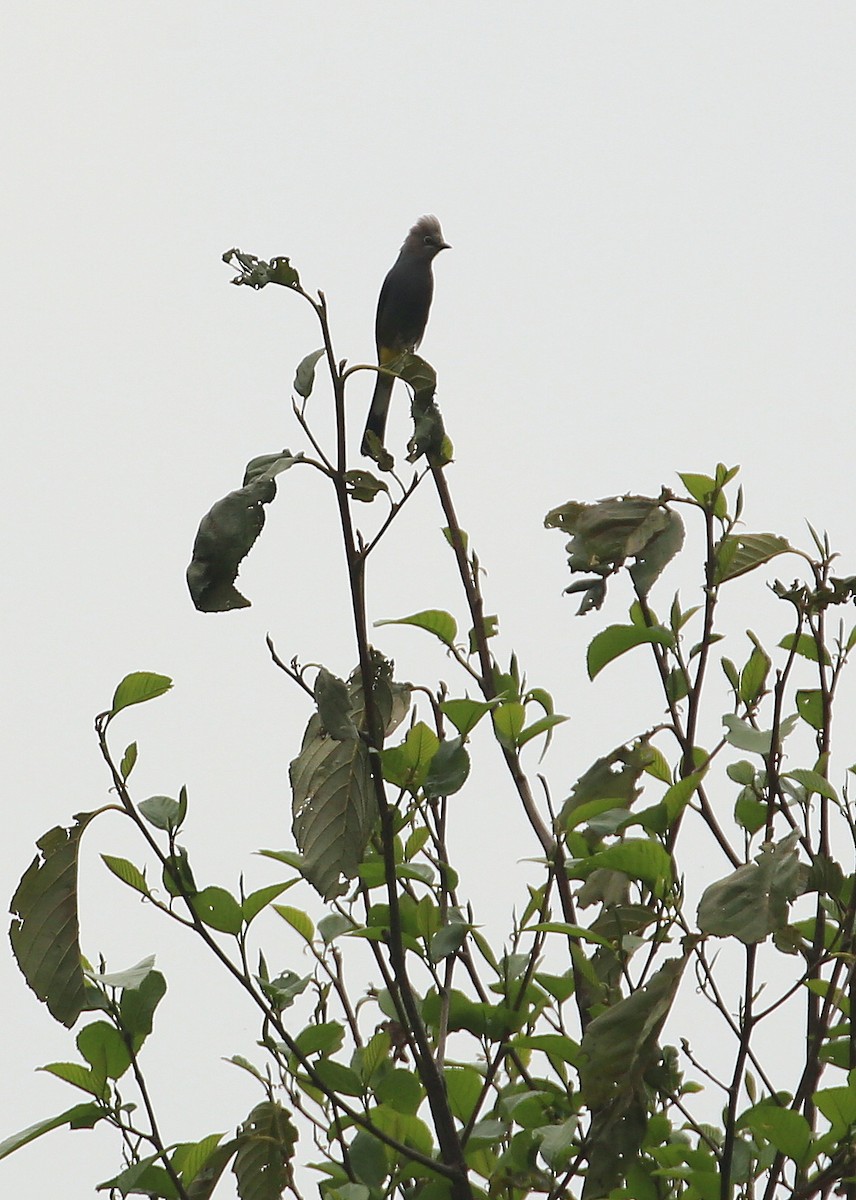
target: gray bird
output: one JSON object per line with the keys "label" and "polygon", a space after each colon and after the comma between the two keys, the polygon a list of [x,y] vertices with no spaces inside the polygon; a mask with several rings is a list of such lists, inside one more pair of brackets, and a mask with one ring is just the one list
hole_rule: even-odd
{"label": "gray bird", "polygon": [[[386,276],[380,292],[376,317],[376,340],[378,364],[383,367],[406,351],[413,352],[420,344],[428,319],[433,293],[432,260],[442,249],[450,248],[443,238],[441,227],[436,217],[427,215],[420,218],[411,229],[401,248],[398,258]],[[362,454],[368,454],[367,434],[371,431],[383,442],[394,376],[378,373],[361,447]]]}

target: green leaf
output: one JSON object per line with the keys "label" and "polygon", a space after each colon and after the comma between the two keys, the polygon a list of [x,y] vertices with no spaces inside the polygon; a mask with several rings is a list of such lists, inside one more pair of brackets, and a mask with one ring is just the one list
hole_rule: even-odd
{"label": "green leaf", "polygon": [[151,954],[131,968],[117,972],[97,972],[90,969],[85,970],[85,976],[101,987],[124,988],[138,988],[147,977],[154,970],[155,956]]}
{"label": "green leaf", "polygon": [[275,1101],[264,1101],[254,1108],[240,1128],[238,1135],[239,1147],[233,1167],[241,1200],[279,1200],[291,1177],[291,1165],[298,1134],[286,1110]]}
{"label": "green leaf", "polygon": [[149,672],[136,672],[126,676],[116,688],[109,715],[112,720],[124,708],[156,698],[162,695],[172,687],[172,680],[165,676]]}
{"label": "green leaf", "polygon": [[65,1063],[59,1062],[45,1065],[36,1069],[53,1075],[74,1086],[79,1088],[101,1100],[106,1100],[109,1093],[104,1077],[77,1063]]}
{"label": "green leaf", "polygon": [[572,1039],[562,1034],[536,1034],[534,1035],[519,1035],[512,1039],[512,1046],[521,1049],[537,1050],[542,1052],[552,1059],[578,1066],[580,1062],[580,1046]]}
{"label": "green leaf", "polygon": [[39,853],[22,877],[11,902],[12,922],[9,934],[14,955],[27,984],[47,1006],[53,1017],[69,1029],[75,1023],[85,1004],[85,986],[80,954],[77,897],[78,856],[80,837],[94,814],[79,814],[71,828],[54,827],[37,842]]}
{"label": "green leaf", "polygon": [[375,1094],[378,1100],[398,1112],[406,1114],[415,1114],[425,1096],[425,1091],[417,1075],[408,1070],[396,1068],[383,1077],[375,1088]]}
{"label": "green leaf", "polygon": [[134,1163],[111,1179],[100,1183],[96,1190],[101,1191],[109,1190],[112,1196],[118,1192],[124,1197],[133,1194],[141,1194],[148,1197],[156,1197],[163,1200],[177,1200],[178,1192],[172,1180],[164,1168],[157,1165],[158,1155],[152,1155]]}
{"label": "green leaf", "polygon": [[690,494],[703,508],[711,508],[711,502],[715,493],[712,510],[715,517],[724,518],[727,514],[727,510],[725,497],[717,483],[712,477],[702,474],[678,472],[679,476]]}
{"label": "green leaf", "polygon": [[298,1049],[305,1056],[317,1053],[326,1055],[337,1052],[343,1044],[344,1038],[344,1028],[341,1023],[334,1021],[314,1023],[307,1026],[297,1035],[295,1042]]}
{"label": "green leaf", "polygon": [[42,1120],[7,1138],[0,1145],[0,1159],[5,1158],[19,1148],[35,1140],[44,1134],[67,1124],[72,1128],[92,1128],[97,1122],[107,1116],[106,1110],[100,1105],[93,1103],[82,1103],[66,1110],[56,1116]]}
{"label": "green leaf", "polygon": [[243,926],[243,918],[241,906],[235,898],[225,889],[213,885],[196,893],[191,900],[192,909],[203,923],[216,930],[236,936]]}
{"label": "green leaf", "polygon": [[302,398],[307,399],[311,394],[314,384],[316,364],[325,352],[323,347],[303,357],[297,368],[293,388]]}
{"label": "green leaf", "polygon": [[823,695],[819,689],[802,689],[797,691],[795,697],[797,709],[800,717],[813,728],[817,730],[822,730],[824,726]]}
{"label": "green leaf", "polygon": [[276,481],[265,473],[247,485],[230,493],[215,504],[202,519],[194,543],[191,562],[187,569],[187,582],[193,604],[201,612],[221,612],[248,607],[251,603],[233,586],[241,561],[249,552],[262,530],[265,520],[264,507],[276,497]]}
{"label": "green leaf", "polygon": [[746,787],[741,792],[735,804],[734,815],[739,825],[752,835],[765,826],[768,815],[767,805],[758,800],[750,788]]}
{"label": "green leaf", "polygon": [[793,550],[785,538],[772,534],[746,534],[744,535],[728,535],[722,539],[717,548],[717,563],[715,577],[715,582],[719,584],[744,574],[764,564],[779,555]]}
{"label": "green leaf", "polygon": [[457,626],[453,617],[447,612],[440,610],[425,610],[402,618],[381,620],[374,623],[376,627],[387,625],[411,625],[425,630],[431,633],[448,646],[453,646],[457,635]]}
{"label": "green leaf", "polygon": [[671,648],[674,644],[674,636],[670,631],[661,626],[646,628],[633,625],[613,625],[596,635],[588,647],[587,664],[589,677],[592,681],[606,665],[629,650],[639,645],[652,643]]}
{"label": "green leaf", "polygon": [[671,857],[659,842],[643,837],[642,839],[627,839],[594,854],[586,860],[584,869],[587,876],[593,869],[602,868],[622,872],[632,878],[641,880],[653,887],[663,884],[670,885],[673,879]]}
{"label": "green leaf", "polygon": [[175,897],[184,896],[193,896],[197,890],[193,874],[186,850],[182,847],[176,847],[176,853],[166,857],[162,873],[163,884],[170,895]]}
{"label": "green leaf", "polygon": [[525,723],[525,707],[521,702],[514,700],[509,700],[493,710],[492,716],[495,732],[500,745],[509,750],[514,750]]}
{"label": "green leaf", "polygon": [[798,831],[794,831],[773,846],[765,846],[755,860],[738,868],[728,876],[708,886],[699,903],[697,919],[701,932],[720,937],[734,936],[748,945],[764,941],[769,934],[787,925],[789,904],[799,892]]}
{"label": "green leaf", "polygon": [[315,931],[313,923],[308,914],[303,911],[293,907],[282,905],[273,905],[274,910],[310,945],[312,941]]}
{"label": "green leaf", "polygon": [[135,1050],[139,1049],[152,1030],[154,1014],[167,989],[167,984],[163,975],[157,970],[151,970],[137,985],[124,987],[121,995],[119,1013],[123,1029],[133,1038]]}
{"label": "green leaf", "polygon": [[104,1021],[95,1021],[85,1026],[77,1036],[76,1043],[81,1055],[89,1064],[94,1075],[101,1079],[118,1079],[129,1069],[131,1062],[131,1054],[127,1044],[119,1031],[112,1025]]}
{"label": "green leaf", "polygon": [[[349,1146],[348,1155],[351,1166],[358,1180],[368,1188],[374,1189],[377,1195],[381,1188],[389,1173],[389,1169],[384,1146],[378,1139],[365,1131],[360,1129]],[[330,1196],[330,1192],[324,1192],[325,1200]],[[337,1197],[341,1193],[341,1189],[336,1188]],[[367,1192],[365,1200],[369,1200]]]}
{"label": "green leaf", "polygon": [[137,760],[137,746],[136,742],[132,742],[127,746],[120,764],[120,773],[124,781],[127,780]]}
{"label": "green leaf", "polygon": [[436,735],[425,723],[420,721],[413,725],[408,732],[404,741],[398,746],[388,748],[380,753],[386,781],[416,793],[424,783],[433,759],[439,749],[440,743]]}
{"label": "green leaf", "polygon": [[180,823],[180,805],[175,799],[165,796],[153,796],[139,803],[138,808],[140,812],[151,825],[163,831],[172,831],[177,829]]}
{"label": "green leaf", "polygon": [[[803,633],[801,634],[788,634],[778,643],[779,647],[789,651],[793,649],[798,654],[811,661],[817,662],[819,660],[817,643],[814,637],[809,634]],[[824,646],[823,651],[823,665],[830,665],[830,657]]]}
{"label": "green leaf", "polygon": [[150,893],[144,873],[126,859],[103,854],[100,856],[108,869],[129,886],[147,897]]}
{"label": "green leaf", "polygon": [[359,1096],[364,1094],[365,1088],[360,1078],[354,1070],[343,1064],[327,1058],[321,1058],[314,1065],[314,1069],[322,1084],[332,1091],[344,1095]]}
{"label": "green leaf", "polygon": [[471,1119],[484,1087],[485,1079],[474,1066],[446,1066],[444,1073],[447,1094],[452,1114],[465,1126]]}
{"label": "green leaf", "polygon": [[550,714],[540,718],[522,730],[518,737],[517,742],[518,747],[522,747],[533,738],[541,734],[550,730],[559,724],[566,722],[570,718],[560,714]]}
{"label": "green leaf", "polygon": [[804,769],[796,769],[785,774],[785,778],[793,779],[804,787],[809,794],[815,793],[828,799],[838,802],[839,798],[835,789],[829,781],[817,771]]}
{"label": "green leaf", "polygon": [[856,1121],[856,1090],[852,1086],[846,1087],[841,1086],[824,1089],[813,1094],[813,1100],[816,1107],[820,1110],[830,1123],[832,1127],[831,1131],[836,1138],[840,1138]]}
{"label": "green leaf", "polygon": [[748,706],[753,706],[762,693],[771,665],[771,660],[767,654],[756,645],[753,650],[746,665],[741,673],[739,691],[740,699]]}
{"label": "green leaf", "polygon": [[347,886],[342,880],[354,878],[377,817],[376,803],[367,747],[360,739],[340,741],[324,736],[319,716],[315,715],[309,721],[300,753],[290,764],[289,773],[293,795],[293,831],[298,847],[304,856],[302,871],[311,884],[327,900],[342,894]]}
{"label": "green leaf", "polygon": [[769,1103],[761,1103],[740,1117],[740,1125],[747,1127],[764,1139],[770,1142],[780,1152],[798,1163],[802,1162],[810,1146],[812,1134],[810,1126],[801,1113]]}
{"label": "green leaf", "polygon": [[467,779],[470,769],[470,758],[464,746],[464,736],[441,741],[431,760],[424,783],[424,790],[428,797],[450,796],[458,792]]}
{"label": "green leaf", "polygon": [[466,698],[445,701],[439,705],[441,712],[449,718],[462,736],[467,736],[478,723],[496,704],[495,700],[484,702]]}
{"label": "green leaf", "polygon": [[275,884],[260,888],[246,896],[241,905],[243,918],[247,925],[270,903],[285,891],[292,887],[295,881],[291,880],[284,883]]}

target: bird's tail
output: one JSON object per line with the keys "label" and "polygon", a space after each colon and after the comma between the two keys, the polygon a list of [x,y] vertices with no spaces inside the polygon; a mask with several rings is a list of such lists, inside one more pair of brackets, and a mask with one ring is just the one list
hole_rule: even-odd
{"label": "bird's tail", "polygon": [[372,431],[383,444],[391,395],[394,379],[391,375],[378,374],[361,446],[361,453],[367,455],[368,449],[367,435]]}

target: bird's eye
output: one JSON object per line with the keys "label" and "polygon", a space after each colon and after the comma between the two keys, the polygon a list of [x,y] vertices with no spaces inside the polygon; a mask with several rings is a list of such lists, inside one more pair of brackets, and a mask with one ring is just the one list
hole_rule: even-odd
{"label": "bird's eye", "polygon": [[434,239],[432,235],[425,235],[423,241],[425,245],[434,245],[435,243]]}

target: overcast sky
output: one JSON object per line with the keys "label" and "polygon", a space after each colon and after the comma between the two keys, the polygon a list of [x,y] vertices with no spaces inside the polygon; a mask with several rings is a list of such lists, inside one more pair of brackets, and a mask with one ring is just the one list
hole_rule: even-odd
{"label": "overcast sky", "polygon": [[[253,850],[291,844],[286,771],[308,715],[305,699],[269,665],[263,635],[270,630],[280,652],[347,674],[355,659],[331,498],[309,473],[289,473],[240,582],[252,609],[208,617],[192,610],[183,577],[199,517],[236,485],[249,458],[301,444],[289,410],[294,365],[319,342],[308,308],[285,291],[230,288],[223,250],[290,255],[306,286],[326,290],[338,355],[370,361],[377,290],[413,219],[434,211],[454,249],[437,260],[434,308],[422,351],[439,372],[439,399],[457,454],[449,475],[461,518],[487,570],[488,607],[502,616],[501,656],[515,648],[532,684],[548,688],[570,717],[545,765],[558,801],[591,760],[660,719],[653,683],[630,662],[585,682],[583,648],[600,626],[625,617],[626,592],[584,622],[571,615],[561,535],[541,529],[544,512],[567,499],[659,490],[679,470],[710,471],[718,460],[743,465],[746,526],[806,541],[804,519],[829,530],[845,575],[856,572],[853,481],[856,10],[848,3],[436,3],[33,3],[5,0],[0,26],[2,225],[6,243],[2,322],[6,589],[3,679],[6,801],[0,891],[10,897],[41,833],[108,799],[91,723],[127,671],[150,668],[176,679],[171,696],[122,716],[116,742],[138,740],[137,796],[190,789],[187,840],[199,878],[234,888],[241,869],[253,886],[278,876]],[[83,949],[120,969],[155,951],[170,983],[150,1053],[154,1089],[172,1137],[232,1129],[259,1097],[219,1055],[252,1054],[257,1022],[195,947],[171,934],[100,866],[99,852],[144,856],[116,817],[86,834]],[[0,957],[3,1006],[0,1138],[77,1101],[71,1089],[32,1068],[76,1055],[71,1041],[26,989],[8,953]],[[369,592],[373,620],[436,605],[463,615],[434,495],[424,488],[379,556]],[[507,874],[533,846],[507,785],[464,791],[453,841],[498,866],[471,883],[484,920],[502,929],[508,914]],[[81,1200],[117,1167],[117,1146],[109,1134],[58,1132],[0,1164],[0,1191]],[[406,678],[464,686],[427,636],[387,627],[376,638]],[[777,627],[775,603],[757,582],[752,611],[731,613],[735,629]],[[371,384],[368,374],[353,381],[351,443],[356,452]],[[399,452],[408,436],[401,395],[388,434]],[[689,564],[653,598],[666,608],[677,580],[692,588]],[[311,412],[325,430],[325,393],[320,388]]]}

